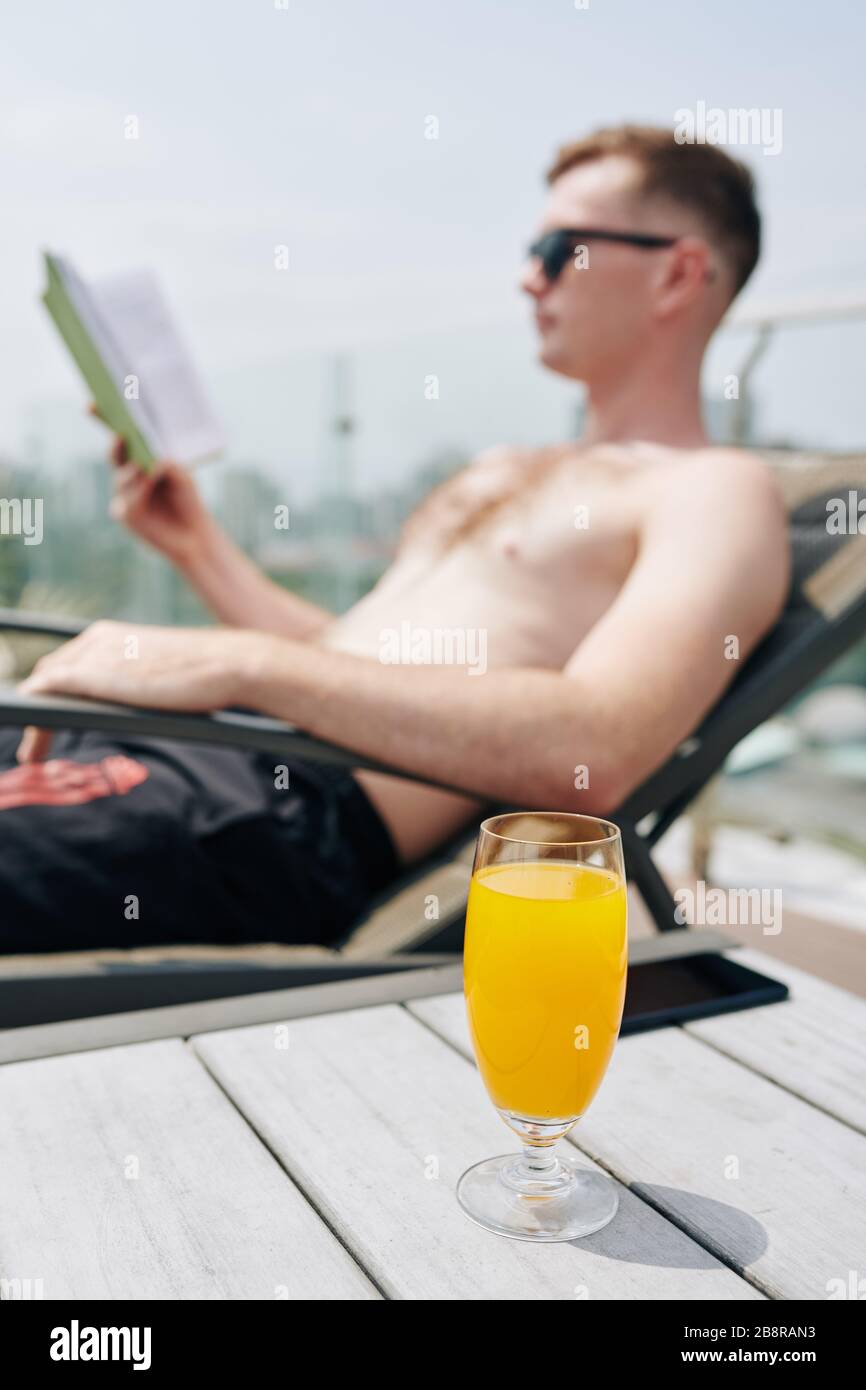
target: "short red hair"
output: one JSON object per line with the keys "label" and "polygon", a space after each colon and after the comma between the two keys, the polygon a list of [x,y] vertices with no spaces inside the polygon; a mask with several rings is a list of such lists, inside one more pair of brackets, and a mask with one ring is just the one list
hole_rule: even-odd
{"label": "short red hair", "polygon": [[746,284],[759,258],[761,237],[760,215],[756,204],[754,179],[748,167],[716,145],[707,143],[678,143],[671,129],[626,124],[598,130],[561,148],[546,175],[550,185],[571,168],[609,156],[625,157],[634,162],[638,172],[637,192],[640,197],[663,197],[697,211],[719,252],[727,259],[733,274],[736,294]]}

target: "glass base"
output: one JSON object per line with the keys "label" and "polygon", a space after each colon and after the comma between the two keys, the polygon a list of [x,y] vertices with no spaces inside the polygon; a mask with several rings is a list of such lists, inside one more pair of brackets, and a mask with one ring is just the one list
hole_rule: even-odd
{"label": "glass base", "polygon": [[557,1155],[549,1170],[528,1176],[525,1155],[511,1153],[479,1162],[464,1173],[457,1186],[457,1198],[465,1213],[479,1225],[500,1235],[533,1242],[562,1242],[587,1236],[605,1227],[617,1212],[619,1198],[614,1183],[604,1175],[586,1167],[569,1155]]}

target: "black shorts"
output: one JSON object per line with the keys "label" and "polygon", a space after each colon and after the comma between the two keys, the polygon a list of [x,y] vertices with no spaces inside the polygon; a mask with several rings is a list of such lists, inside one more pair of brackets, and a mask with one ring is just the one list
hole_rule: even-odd
{"label": "black shorts", "polygon": [[21,731],[0,728],[0,954],[166,944],[268,942],[331,944],[347,933],[377,893],[398,875],[398,858],[385,824],[355,779],[345,770],[267,754],[154,740],[113,739],[98,733],[58,733],[43,772],[18,768],[14,756]]}

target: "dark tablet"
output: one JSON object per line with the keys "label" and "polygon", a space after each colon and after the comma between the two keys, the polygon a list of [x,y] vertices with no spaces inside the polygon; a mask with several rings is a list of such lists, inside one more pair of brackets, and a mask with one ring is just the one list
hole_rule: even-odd
{"label": "dark tablet", "polygon": [[625,1006],[621,1031],[622,1035],[785,1000],[789,993],[786,986],[720,954],[704,953],[664,960],[640,962],[629,967]]}

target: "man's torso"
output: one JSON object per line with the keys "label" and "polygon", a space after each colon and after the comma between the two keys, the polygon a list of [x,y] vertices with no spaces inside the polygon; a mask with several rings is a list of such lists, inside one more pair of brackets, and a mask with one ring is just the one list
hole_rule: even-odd
{"label": "man's torso", "polygon": [[[643,528],[660,507],[668,510],[674,533],[676,491],[696,453],[641,443],[584,447],[574,443],[535,450],[496,450],[486,454],[434,492],[409,519],[395,560],[372,591],[326,630],[320,640],[324,645],[379,660],[467,659],[466,680],[472,668],[534,667],[560,669],[618,596],[637,556]],[[403,859],[414,859],[457,830],[483,804],[468,797],[369,772],[357,772],[357,778],[384,817]]]}

